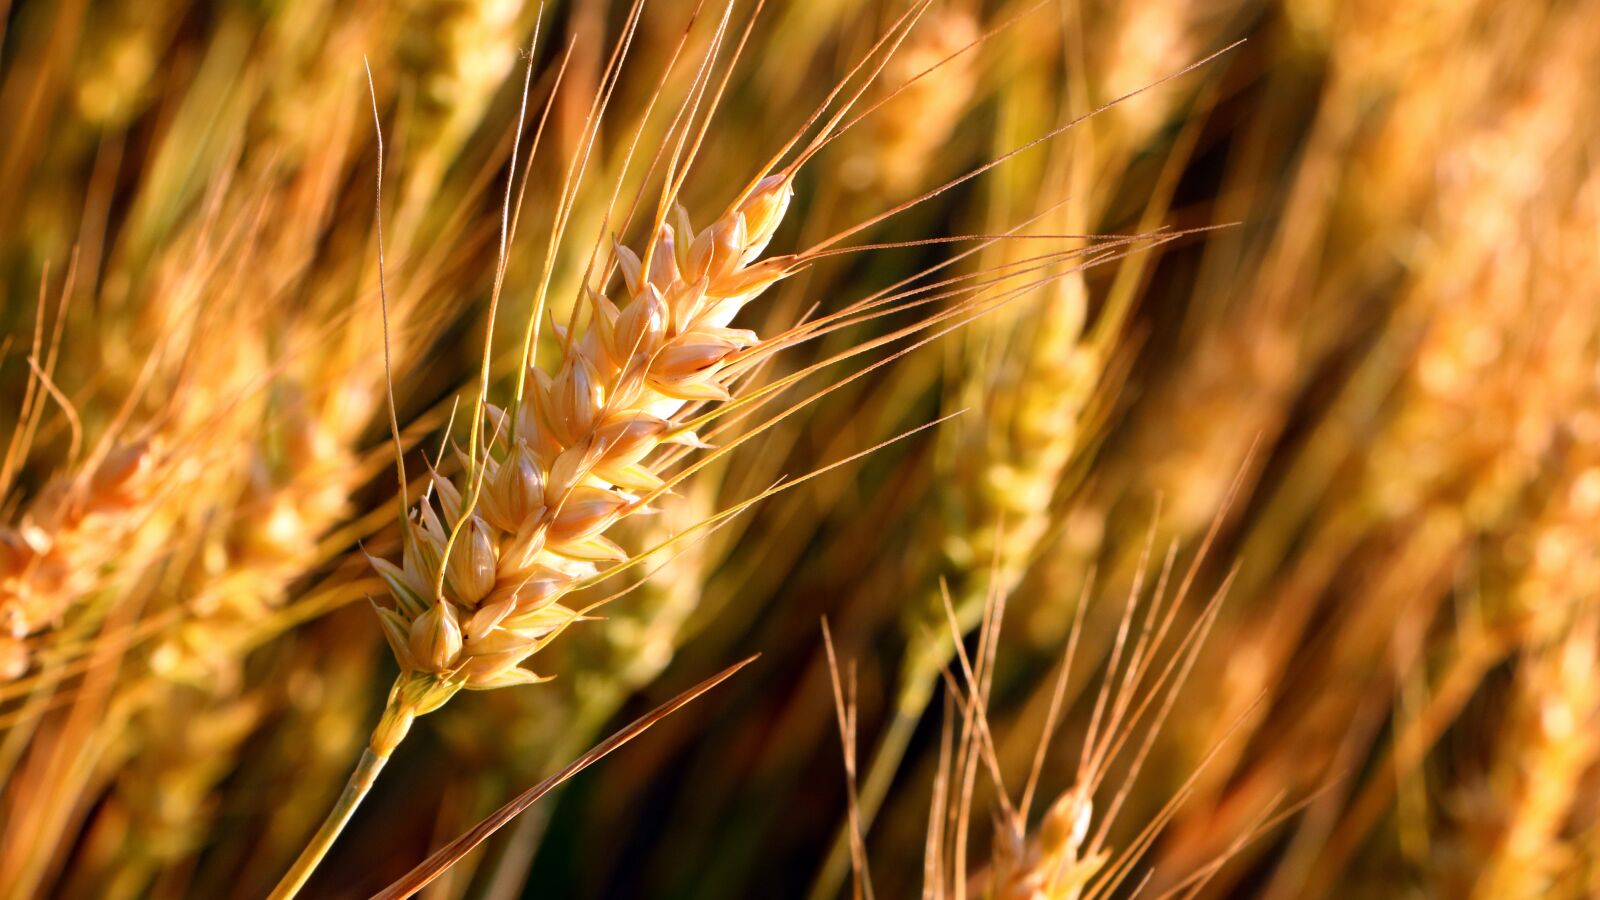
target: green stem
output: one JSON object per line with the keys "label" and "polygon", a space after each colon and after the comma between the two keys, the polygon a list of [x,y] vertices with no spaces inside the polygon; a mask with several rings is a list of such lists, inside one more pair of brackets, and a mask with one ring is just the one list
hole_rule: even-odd
{"label": "green stem", "polygon": [[369,748],[364,750],[360,760],[338,800],[317,832],[270,895],[270,900],[288,900],[298,893],[327,852],[370,789],[380,771],[388,759],[388,755],[378,755]]}
{"label": "green stem", "polygon": [[314,836],[269,896],[269,900],[289,900],[297,895],[325,856],[371,788],[395,748],[403,739],[417,713],[415,705],[402,689],[407,677],[403,675],[391,691],[384,711],[369,743],[339,798]]}

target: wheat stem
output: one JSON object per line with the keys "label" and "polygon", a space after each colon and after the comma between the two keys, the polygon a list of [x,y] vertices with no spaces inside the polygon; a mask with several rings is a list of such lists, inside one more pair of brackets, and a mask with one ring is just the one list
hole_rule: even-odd
{"label": "wheat stem", "polygon": [[371,788],[395,749],[404,738],[416,716],[428,708],[419,706],[409,687],[416,686],[403,674],[392,689],[380,720],[340,796],[315,834],[269,896],[269,900],[289,900],[297,895],[325,856]]}
{"label": "wheat stem", "polygon": [[297,895],[339,835],[354,812],[369,791],[388,759],[388,755],[380,755],[369,748],[365,750],[338,800],[317,832],[270,895],[270,900],[287,900]]}

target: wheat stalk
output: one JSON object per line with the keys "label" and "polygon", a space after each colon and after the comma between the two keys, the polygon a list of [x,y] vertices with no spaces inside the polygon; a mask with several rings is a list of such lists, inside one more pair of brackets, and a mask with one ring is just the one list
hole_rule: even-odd
{"label": "wheat stalk", "polygon": [[[531,365],[541,310],[532,315],[514,400],[506,409],[487,405],[488,355],[459,487],[436,472],[415,514],[404,518],[401,565],[375,558],[371,562],[390,590],[396,606],[377,609],[385,633],[402,671],[345,794],[274,893],[275,898],[295,895],[417,716],[435,710],[461,689],[483,690],[544,680],[519,665],[583,615],[560,602],[566,594],[601,574],[600,563],[626,562],[628,554],[604,534],[621,519],[639,513],[671,484],[644,461],[662,444],[701,445],[693,429],[672,418],[701,403],[731,400],[730,383],[761,353],[776,350],[782,340],[758,348],[757,335],[728,325],[739,310],[791,270],[793,259],[757,260],[779,226],[792,196],[793,168],[754,180],[713,224],[696,232],[681,205],[671,226],[662,221],[676,183],[672,182],[643,258],[617,243],[603,272],[620,271],[625,300],[619,307],[604,294],[605,283],[586,288],[588,326],[578,334],[576,307],[567,327],[556,329],[560,345],[554,375]],[[678,146],[692,134],[686,120]],[[480,429],[491,428],[479,453]]]}

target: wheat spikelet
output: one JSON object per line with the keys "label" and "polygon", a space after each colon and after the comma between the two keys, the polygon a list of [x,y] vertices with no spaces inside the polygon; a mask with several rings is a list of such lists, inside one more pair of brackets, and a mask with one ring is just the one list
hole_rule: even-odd
{"label": "wheat spikelet", "polygon": [[[628,299],[620,308],[598,291],[590,292],[592,323],[583,336],[563,333],[562,357],[553,376],[536,369],[529,376],[529,397],[508,411],[489,409],[501,458],[462,461],[473,479],[463,490],[435,475],[436,498],[425,497],[416,516],[407,521],[402,565],[373,560],[396,600],[396,608],[381,610],[386,634],[404,673],[399,691],[417,693],[410,703],[416,713],[430,711],[459,688],[482,689],[540,681],[519,665],[580,615],[558,602],[580,582],[599,573],[597,563],[627,559],[627,554],[604,534],[617,521],[642,509],[644,498],[665,484],[642,460],[664,442],[694,444],[696,437],[670,418],[692,401],[729,400],[727,360],[758,342],[755,334],[727,327],[735,313],[784,274],[787,261],[757,262],[788,204],[793,189],[784,175],[767,178],[712,225],[696,233],[682,214],[676,230],[666,225],[646,255],[650,268],[620,244],[614,249]],[[384,749],[404,731],[398,722],[375,737],[374,748]],[[463,494],[477,497],[476,508],[464,505]]]}
{"label": "wheat spikelet", "polygon": [[[1004,366],[994,386],[994,397],[1008,397],[1007,407],[988,419],[991,430],[980,438],[991,451],[978,457],[978,471],[969,476],[974,489],[943,547],[958,571],[993,572],[1002,586],[1016,585],[1050,523],[1049,509],[1065,467],[1079,445],[1078,425],[1099,377],[1098,349],[1083,345],[1087,295],[1081,275],[1063,279],[1046,294],[1027,334],[1018,336],[1018,354]],[[970,620],[973,596],[981,598],[984,589],[963,582],[962,602],[957,605],[964,620]],[[1003,522],[1004,540],[997,544],[996,537]]]}
{"label": "wheat spikelet", "polygon": [[[1079,900],[1112,896],[1129,878],[1194,789],[1201,770],[1217,756],[1222,741],[1212,745],[1197,766],[1119,851],[1110,847],[1111,828],[1122,812],[1195,664],[1232,579],[1226,578],[1187,631],[1174,628],[1178,612],[1192,589],[1212,542],[1208,537],[1179,581],[1173,582],[1176,546],[1168,553],[1146,604],[1142,579],[1135,582],[1120,615],[1102,673],[1095,664],[1100,683],[1071,775],[1071,787],[1057,795],[1036,825],[1030,816],[1065,709],[1068,685],[1079,657],[1085,617],[1080,604],[1053,685],[1044,685],[1050,701],[1041,722],[1017,723],[1037,740],[1018,801],[1011,801],[988,708],[1006,603],[1003,594],[988,597],[974,655],[957,644],[960,680],[945,674],[950,693],[929,818],[922,897],[932,900],[976,896],[1002,900]],[[986,773],[997,795],[996,830],[988,865],[973,876],[966,869],[976,775]],[[1226,861],[1290,812],[1283,808],[1237,832],[1228,850],[1184,875],[1171,877],[1165,897],[1204,885]],[[947,594],[945,605],[948,628],[959,633],[955,610]],[[1138,887],[1142,891],[1153,875],[1146,875]],[[1141,573],[1149,562],[1147,542]]]}
{"label": "wheat spikelet", "polygon": [[[436,472],[416,514],[404,517],[402,565],[373,558],[397,605],[378,609],[382,629],[402,670],[368,748],[332,814],[275,890],[276,897],[297,893],[416,716],[436,709],[462,688],[483,689],[542,681],[519,664],[581,616],[557,601],[583,580],[599,574],[597,562],[625,560],[628,555],[602,533],[668,484],[640,462],[663,442],[700,443],[693,433],[668,421],[690,401],[730,400],[726,380],[738,371],[726,364],[756,336],[727,326],[740,307],[784,275],[789,262],[757,263],[792,197],[792,170],[751,184],[716,225],[696,233],[680,205],[674,228],[657,219],[644,260],[616,244],[605,273],[619,268],[628,300],[621,310],[604,295],[605,281],[585,288],[591,317],[583,335],[575,334],[578,310],[557,334],[562,346],[553,376],[532,365],[544,301],[542,290],[529,324],[513,405],[505,409],[487,406],[488,349],[464,463],[466,495]],[[494,424],[481,456],[478,451],[485,416]],[[503,225],[509,230],[510,187]],[[434,508],[434,491],[449,531]]]}
{"label": "wheat spikelet", "polygon": [[1076,900],[1110,857],[1106,851],[1084,859],[1081,852],[1088,837],[1093,813],[1093,803],[1078,791],[1067,791],[1051,804],[1037,830],[1037,837],[1025,846],[1017,847],[1014,842],[999,841],[992,861],[994,885],[991,895],[997,900]]}
{"label": "wheat spikelet", "polygon": [[118,446],[88,473],[50,484],[14,527],[0,529],[0,680],[20,678],[30,667],[29,639],[60,623],[73,605],[100,585],[101,575],[109,561],[138,552],[132,541],[151,537],[139,533],[158,491],[161,452],[147,441]]}

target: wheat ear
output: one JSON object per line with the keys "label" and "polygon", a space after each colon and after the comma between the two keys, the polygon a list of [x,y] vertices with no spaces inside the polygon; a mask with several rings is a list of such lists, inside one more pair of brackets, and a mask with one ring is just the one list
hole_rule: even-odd
{"label": "wheat ear", "polygon": [[599,574],[599,563],[627,560],[629,555],[603,533],[622,518],[641,511],[666,482],[641,461],[663,443],[699,444],[695,434],[670,418],[694,402],[731,399],[727,384],[736,372],[725,361],[758,343],[754,333],[727,327],[737,311],[788,272],[789,260],[757,262],[793,197],[790,174],[775,174],[758,181],[713,224],[697,233],[680,206],[675,227],[663,224],[643,258],[617,244],[613,256],[629,300],[620,308],[594,288],[587,292],[592,319],[581,338],[571,327],[560,331],[560,361],[554,376],[533,368],[525,397],[508,409],[486,408],[494,427],[483,455],[464,457],[464,490],[435,473],[433,492],[403,524],[402,565],[373,558],[397,605],[378,609],[383,629],[402,671],[346,792],[273,896],[293,897],[345,823],[417,716],[435,710],[461,689],[489,689],[544,680],[519,665],[582,616],[558,601],[582,582]]}

